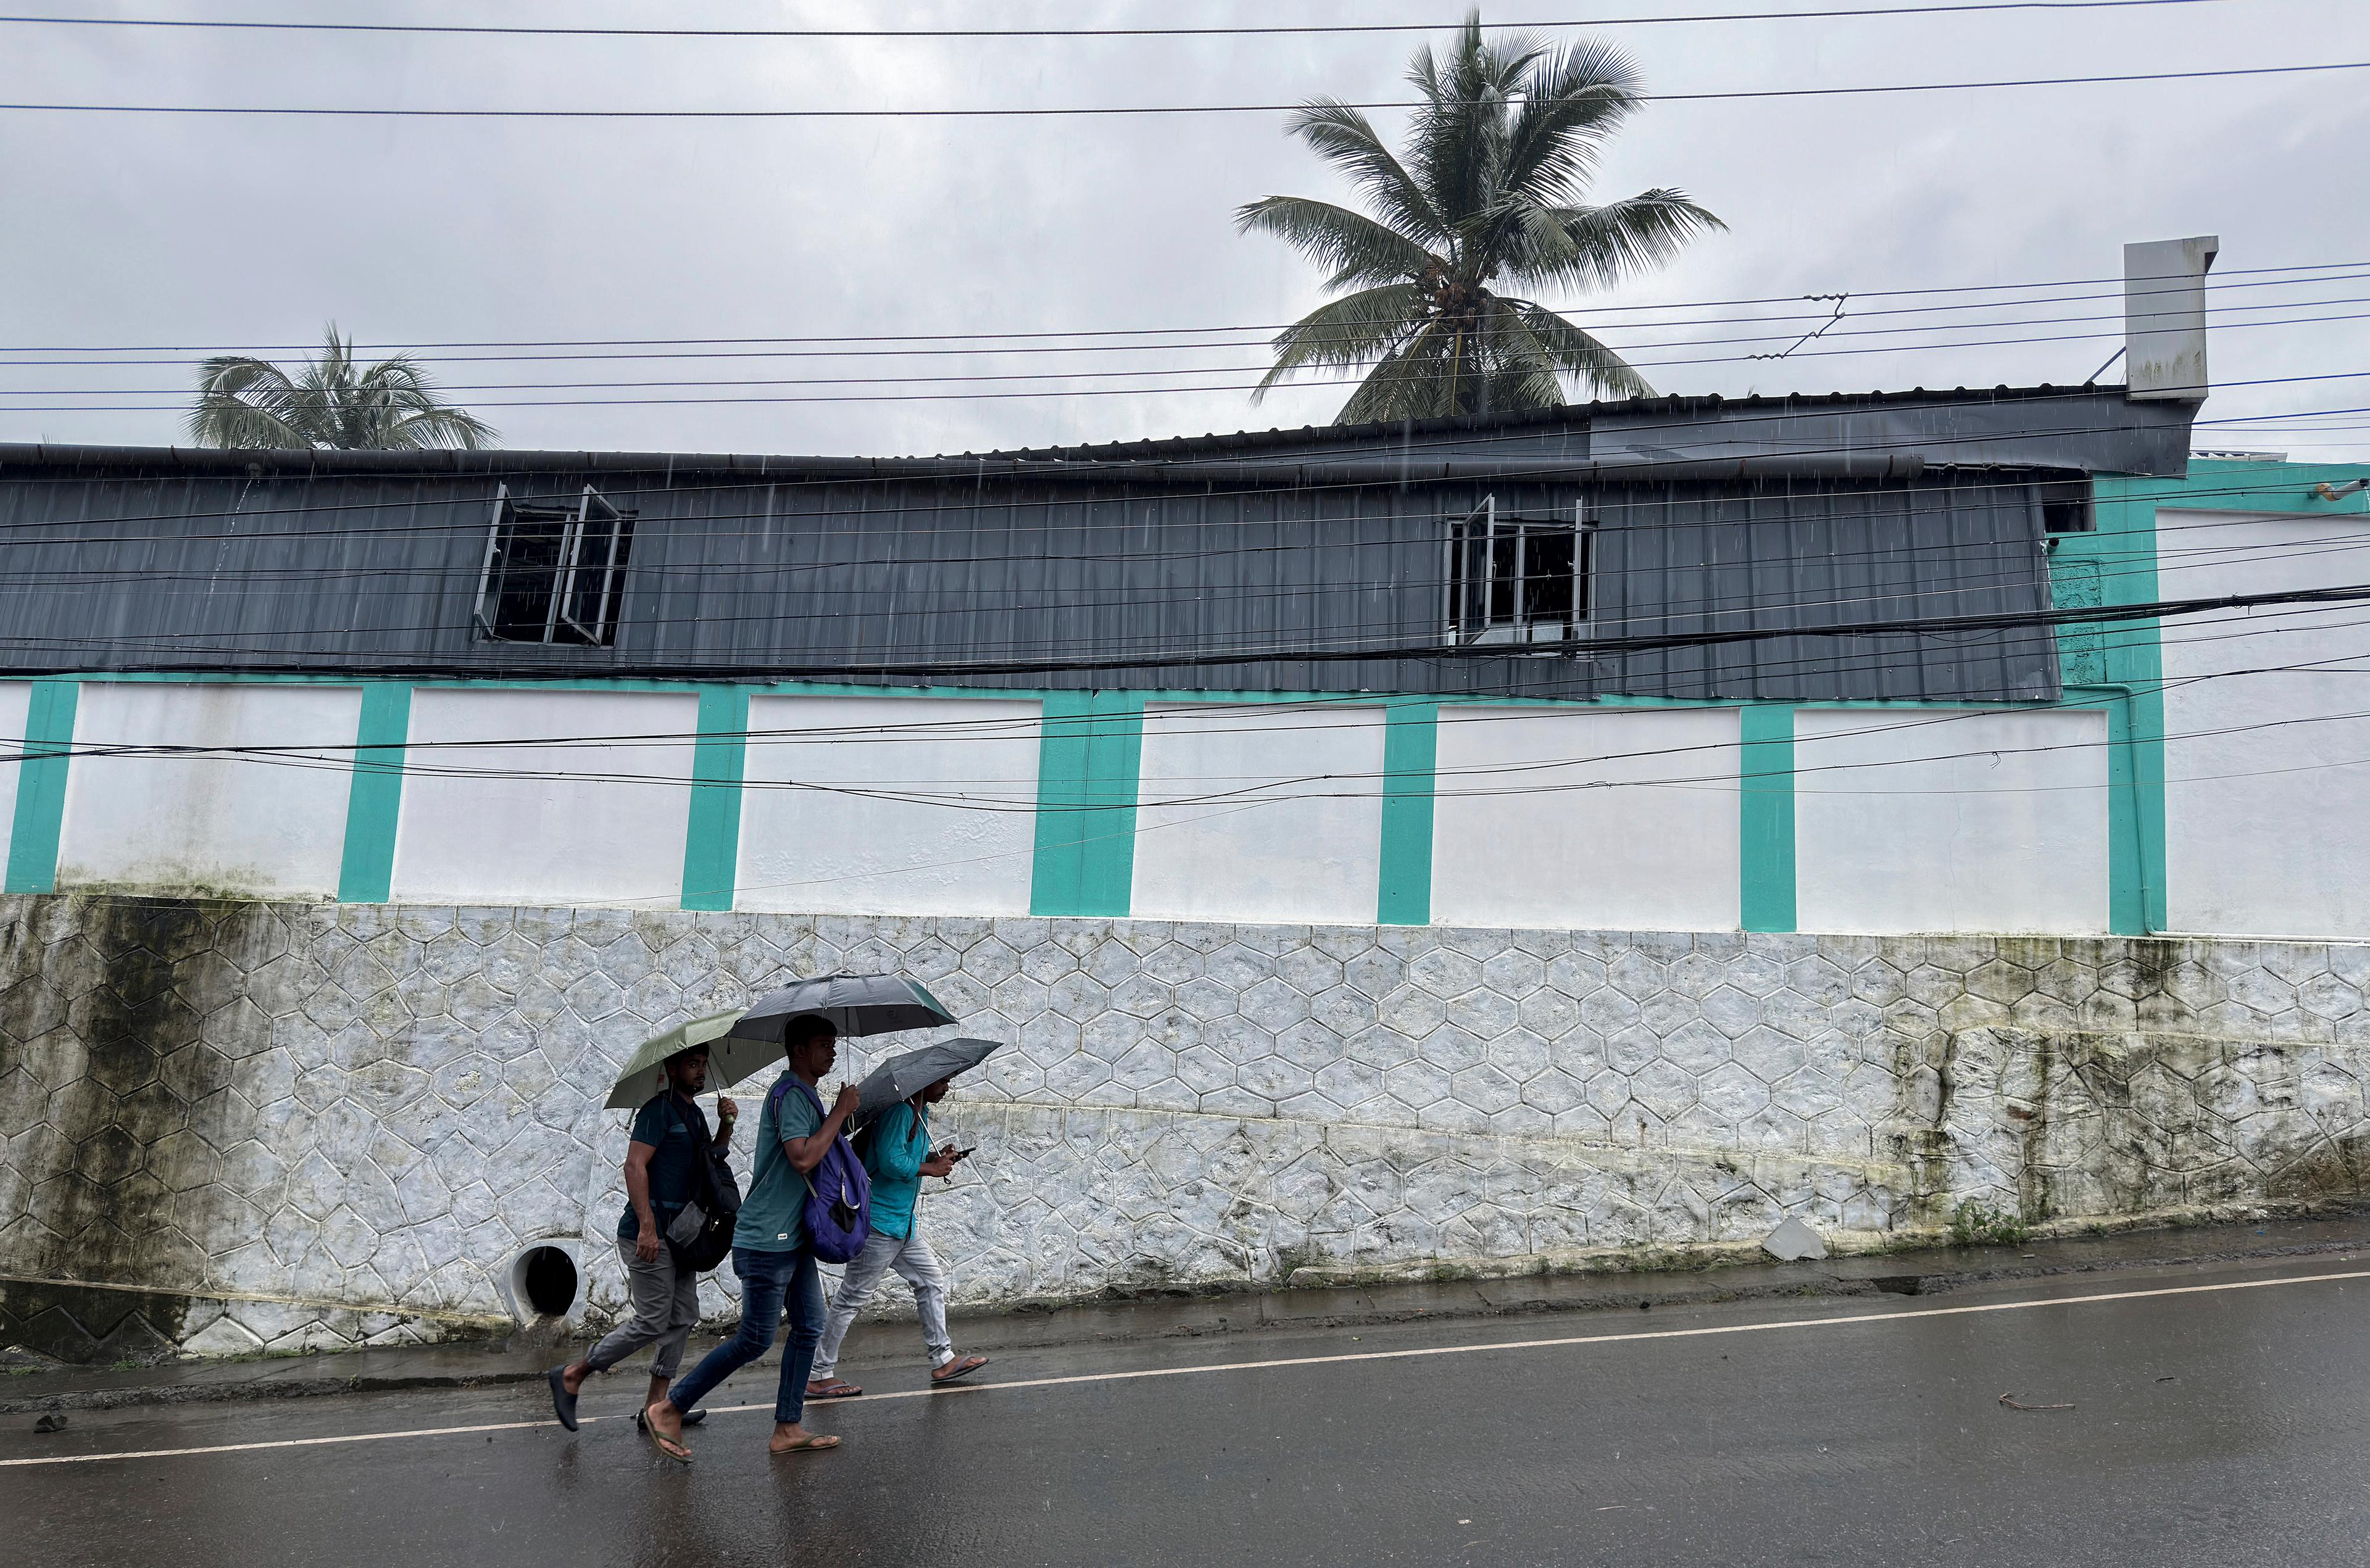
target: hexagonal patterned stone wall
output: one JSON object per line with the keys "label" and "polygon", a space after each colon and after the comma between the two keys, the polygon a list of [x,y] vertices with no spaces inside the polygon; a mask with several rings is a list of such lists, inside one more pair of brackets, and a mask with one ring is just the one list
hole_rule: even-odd
{"label": "hexagonal patterned stone wall", "polygon": [[[2294,944],[1626,933],[233,903],[84,897],[0,898],[0,1334],[65,1354],[309,1348],[423,1339],[504,1322],[506,1265],[526,1246],[548,1241],[581,1256],[589,1322],[621,1301],[614,1242],[626,1116],[598,1109],[617,1065],[643,1036],[799,974],[895,968],[921,979],[964,1017],[962,1030],[1014,1042],[942,1108],[946,1124],[982,1152],[924,1211],[962,1299],[983,1303],[1185,1281],[1269,1281],[1301,1265],[1546,1266],[1627,1250],[1752,1241],[1790,1213],[1852,1246],[1928,1233],[1965,1197],[2052,1219],[2172,1214],[2360,1191],[2364,1158],[2370,948]],[[847,1071],[916,1038],[849,1043]],[[729,1310],[729,1270],[708,1305]]]}

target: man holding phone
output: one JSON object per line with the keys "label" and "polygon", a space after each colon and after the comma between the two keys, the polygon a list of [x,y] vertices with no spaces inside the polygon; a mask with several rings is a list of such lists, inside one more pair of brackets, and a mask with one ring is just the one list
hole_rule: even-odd
{"label": "man holding phone", "polygon": [[934,1385],[950,1383],[987,1366],[986,1357],[954,1356],[946,1316],[947,1280],[941,1266],[920,1232],[916,1212],[920,1182],[926,1176],[947,1177],[970,1150],[930,1143],[929,1106],[945,1098],[951,1078],[935,1082],[910,1098],[888,1108],[858,1133],[855,1142],[871,1180],[870,1236],[861,1253],[849,1264],[832,1300],[806,1391],[807,1399],[850,1398],[863,1390],[834,1375],[845,1333],[892,1268],[914,1290]]}

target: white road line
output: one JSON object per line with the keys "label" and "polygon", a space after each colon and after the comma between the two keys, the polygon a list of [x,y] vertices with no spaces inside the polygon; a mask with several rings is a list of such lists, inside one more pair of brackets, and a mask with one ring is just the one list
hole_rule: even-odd
{"label": "white road line", "polygon": [[[1507,1352],[1844,1326],[2229,1292],[2295,1285],[2370,1278],[2370,1269],[2004,1302],[1693,1328],[1581,1335],[1148,1368],[961,1385],[948,1389],[911,1389],[862,1397],[866,1404],[903,1399],[1107,1383],[1185,1376],[1496,1352]],[[214,1455],[548,1428],[557,1424],[549,1419],[533,1420],[172,1448],[0,1459],[0,1469]],[[711,1414],[771,1412],[771,1402],[711,1408]],[[581,1425],[626,1418],[586,1416]]]}

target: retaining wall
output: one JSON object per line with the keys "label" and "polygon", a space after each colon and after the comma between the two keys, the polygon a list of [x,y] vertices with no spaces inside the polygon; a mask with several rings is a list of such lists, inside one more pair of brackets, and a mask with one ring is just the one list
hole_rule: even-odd
{"label": "retaining wall", "polygon": [[[17,895],[0,907],[0,1338],[67,1357],[336,1347],[489,1331],[508,1321],[508,1266],[529,1245],[559,1245],[585,1265],[578,1315],[604,1322],[622,1299],[613,1242],[627,1114],[598,1109],[617,1064],[647,1035],[801,973],[897,968],[925,980],[978,1033],[1014,1042],[943,1107],[945,1123],[981,1151],[922,1211],[962,1300],[984,1303],[1179,1284],[1269,1282],[1302,1266],[1513,1270],[1625,1262],[1645,1253],[1750,1242],[1791,1213],[1848,1248],[1932,1237],[1968,1199],[2054,1225],[2157,1218],[2361,1194],[2370,1136],[2370,946],[2180,940],[1691,934],[374,906]],[[848,1043],[851,1071],[912,1037]],[[727,1270],[708,1304],[729,1311]]]}

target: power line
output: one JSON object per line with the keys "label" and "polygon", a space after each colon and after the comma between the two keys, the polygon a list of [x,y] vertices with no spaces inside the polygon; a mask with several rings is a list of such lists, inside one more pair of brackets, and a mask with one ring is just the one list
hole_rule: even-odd
{"label": "power line", "polygon": [[[1446,30],[1450,23],[1282,24],[1248,26],[1102,27],[1037,29],[885,29],[673,28],[330,22],[0,15],[0,24],[149,29],[484,37],[666,39],[739,40],[1083,39],[1311,36],[1430,33]],[[1789,11],[1731,11],[1674,16],[1625,16],[1479,24],[1487,31],[1562,30],[1570,29],[1829,19],[1917,17],[1993,13],[2111,11],[2140,7],[2228,3],[2225,0],[1986,0],[1927,6],[1870,6]]]}
{"label": "power line", "polygon": [[[1033,855],[1036,846],[1025,846],[1007,852],[998,852],[950,861],[938,858],[903,867],[885,868],[849,877],[823,877],[767,884],[743,883],[736,876],[733,891],[737,897],[796,887],[824,886],[848,881],[875,881],[882,877],[938,871],[953,866]],[[1122,838],[1138,839],[1146,833],[1167,828],[1179,827],[1241,813],[1275,801],[1260,800],[1187,818],[1148,822],[1139,811],[1126,829],[1118,832],[1093,834],[1065,842],[1062,847],[1076,847],[1085,843]],[[2370,758],[2337,761],[2309,763],[2288,767],[2241,771],[2234,773],[2200,775],[2177,779],[2169,776],[2157,782],[2163,785],[2278,775],[2338,768],[2370,765]],[[1670,781],[1662,787],[1715,787],[1740,795],[1749,787],[1741,776],[1732,783],[1723,776],[1720,780]],[[1872,727],[1862,734],[1877,730],[1978,716],[1985,709],[1912,720],[1900,727]],[[672,886],[666,891],[626,902],[674,902],[684,890]],[[1825,770],[1797,767],[1764,773],[1756,771],[1755,777],[1787,777],[1789,781],[1807,773]],[[1815,794],[1859,793],[1877,794],[1941,794],[1962,795],[1965,791],[1887,791],[1845,792],[1826,790]],[[2041,789],[2061,787],[2094,789],[2101,786],[2086,784],[2075,786],[2028,786],[2023,793],[2036,793]],[[334,767],[337,771],[348,771],[343,764],[316,762],[304,765]],[[2225,672],[2230,675],[2271,672],[2263,670]],[[362,761],[357,769],[371,769],[376,765]],[[2341,672],[2370,673],[2370,668]],[[2044,708],[2036,710],[2019,709],[2007,711],[2063,711]],[[1656,781],[1634,781],[1651,787]],[[2215,679],[2219,676],[2200,676],[2192,680]],[[1538,710],[1566,713],[1574,710]],[[1474,718],[1465,718],[1459,722],[1473,723]],[[700,889],[711,893],[724,889]],[[1930,761],[1927,759],[1912,759],[1908,761]],[[2330,660],[2314,661],[2325,665]]]}
{"label": "power line", "polygon": [[[986,338],[1030,340],[1061,338],[1116,338],[1281,330],[1287,323],[1161,327],[828,336],[504,340],[454,340],[416,343],[352,341],[348,348],[373,351],[507,348],[653,347],[678,345],[958,342]],[[1854,300],[1927,297],[2118,285],[2117,291],[2104,294],[2059,296],[2065,299],[2123,298],[2123,289],[2156,280],[2101,276],[2034,281],[1848,291]],[[2288,286],[2344,280],[2269,275],[2370,269],[2370,258],[2257,268],[2219,268],[2201,285],[2208,291]],[[0,345],[0,353],[111,353],[309,352],[321,347],[315,342],[280,345],[219,344],[69,345],[53,346]],[[1735,307],[1754,304],[1801,303],[1807,295],[1788,294],[1692,301],[1668,301],[1625,305],[1590,303],[1585,308],[1599,314]],[[2136,288],[2138,295],[2185,292],[2198,285],[2191,279],[2169,280],[2163,289]],[[2054,303],[2055,296],[2031,300],[1976,302],[1962,308],[1997,308],[2022,303]]]}
{"label": "power line", "polygon": [[[1263,365],[1240,365],[1003,372],[949,374],[903,372],[849,376],[685,379],[613,379],[559,382],[497,383],[446,383],[436,388],[440,393],[647,388],[922,385],[1263,373]],[[2123,336],[2119,314],[1945,326],[1927,324],[1834,332],[1821,339],[1985,330],[2016,326],[2112,322],[2114,329],[2095,332],[1878,345],[1853,350],[1816,349],[1790,358],[1845,352],[1913,354],[2038,343],[2100,340]],[[170,387],[67,387],[60,388],[0,388],[0,397],[175,395],[193,389]],[[1642,349],[1695,348],[1791,341],[1801,335],[1791,331],[1773,335],[1662,340],[1609,347],[1626,357]],[[2220,323],[2216,332],[2368,320],[2370,313],[2358,311]],[[1745,354],[1679,361],[1630,361],[1642,367],[1740,362],[1766,356]],[[1137,392],[1229,390],[1236,383],[1215,387],[1081,388],[1081,393],[1112,390]],[[2270,308],[2370,303],[2368,295]],[[1336,380],[1278,383],[1284,387],[1347,384]],[[525,406],[494,401],[482,406]],[[1046,395],[1069,395],[1068,389],[1054,389]]]}
{"label": "power line", "polygon": [[[720,396],[653,396],[471,400],[478,408],[634,407],[837,405],[1064,398],[1103,398],[1258,391],[1261,382],[1225,382],[1198,384],[1033,388],[998,391],[837,393]],[[2122,334],[2101,331],[2033,336],[1920,346],[1881,345],[1823,349],[1808,349],[1792,358],[1803,360],[2111,339]],[[0,408],[0,414],[49,413],[188,413],[187,404],[27,404]],[[1742,363],[1756,358],[1751,354],[1633,361],[1638,369],[1662,369]],[[1293,378],[1278,383],[1272,390],[1287,391],[1358,386],[1366,379],[1366,372],[1340,377]],[[1116,374],[1213,374],[1224,372],[1180,370],[1110,372]],[[805,384],[809,383],[753,381],[716,383],[736,385]],[[2226,323],[2224,331],[2249,326],[2293,325],[2296,323]],[[2278,381],[2343,379],[2341,375],[2272,378]],[[2356,320],[2364,314],[2299,320]],[[923,378],[905,379],[1046,379],[1037,377]],[[869,378],[894,384],[902,378]],[[102,391],[67,395],[112,395]],[[2256,384],[2238,381],[2224,386]],[[1106,372],[1076,372],[1082,377]]]}
{"label": "power line", "polygon": [[[1171,118],[1193,115],[1289,112],[1306,107],[1299,103],[865,109],[787,109],[448,108],[257,105],[220,106],[0,101],[0,112],[103,114],[184,117],[266,117],[431,120],[780,121],[915,119]],[[2370,70],[2370,60],[2086,75],[1636,95],[1631,101],[1641,104],[1800,99],[2283,76]],[[1375,100],[1342,106],[1361,111],[1425,108],[1421,100]]]}
{"label": "power line", "polygon": [[[364,758],[362,753],[509,750],[542,750],[575,749],[680,750],[704,740],[740,740],[746,744],[915,744],[1022,739],[1044,733],[1085,732],[1106,721],[1102,716],[1037,714],[1021,716],[919,721],[852,727],[825,726],[430,740],[325,746],[315,744],[191,746],[153,743],[80,743],[34,756],[193,756],[314,757],[325,751],[352,752],[364,771],[423,771],[413,763]],[[1191,724],[1177,733],[1192,736],[1302,733],[1338,727],[1331,724],[1215,726],[1202,721],[1232,715],[1290,715],[1378,710],[1389,700],[1384,693],[1348,692],[1316,698],[1250,702],[1197,699],[1176,703],[1165,719]],[[1494,724],[1606,711],[1592,698],[1562,700],[1556,705],[1494,707],[1486,694],[1455,705],[1455,722]],[[1919,699],[1974,704],[1872,727],[1857,733],[1917,728],[1988,713],[2059,712],[2057,704],[1977,699]],[[1737,742],[1708,742],[1542,762],[1481,766],[1451,772],[1515,771],[1703,750],[1733,750]],[[2348,653],[2308,661],[2155,681],[2144,688],[2163,692],[2205,681],[2255,674],[2307,672],[2359,656]],[[2331,624],[2268,627],[2254,620],[2238,624],[2238,630],[2175,640],[2175,646],[2370,626],[2367,617]],[[459,770],[517,778],[573,778],[592,775],[529,770]],[[618,780],[660,783],[694,783],[673,775],[613,774]],[[1694,706],[1731,706],[1741,699],[1714,697]],[[815,700],[794,692],[780,694],[780,701]],[[2138,641],[2157,635],[2153,628],[2138,627]],[[937,784],[1007,782],[934,779]],[[24,761],[23,752],[0,762]],[[1388,772],[1358,776],[1398,776]]]}
{"label": "power line", "polygon": [[[475,781],[638,784],[674,788],[699,787],[700,781],[685,773],[566,771],[362,759],[362,746],[100,744],[0,757],[0,763],[55,757],[121,760],[206,760]],[[1489,778],[1703,753],[1741,752],[1748,743],[1740,738],[1576,756],[1417,770],[1222,776],[1173,782],[1238,783],[1247,787],[1137,803],[1138,811],[1237,800],[1259,791],[1319,783],[1347,783],[1421,776],[1434,780],[1436,797],[1458,798],[1728,783],[1728,773],[1479,789],[1438,788],[1439,778]],[[742,788],[827,794],[995,814],[1061,814],[1108,811],[1108,805],[1045,803],[1033,795],[1003,802],[890,788],[896,781],[848,782],[750,778]],[[1964,751],[1807,764],[1752,772],[1755,779],[1931,764],[1989,756],[2100,750],[2129,743],[2110,738],[2048,742],[2024,747],[1979,746]],[[1868,725],[1840,736],[1796,737],[1795,748],[1860,739],[1870,735],[1933,728],[1993,717],[2090,711],[2054,704],[1987,704]],[[2167,745],[2316,724],[2370,721],[2370,710],[2267,719],[2149,737]],[[2213,672],[2156,684],[2160,692],[2217,680],[2286,673],[2370,673],[2370,667],[2330,668],[2363,656],[2353,652],[2318,660]],[[1608,713],[1602,707],[1580,706],[1515,712],[1457,713],[1448,721],[1461,726]],[[1374,791],[1262,795],[1254,805],[1308,799],[1368,797]],[[572,743],[623,749],[649,749],[643,738],[577,737]],[[558,743],[531,738],[454,745],[534,750]],[[1255,727],[1246,730],[1179,729],[1179,736],[1266,732]],[[413,751],[438,749],[440,742],[408,743],[376,749]],[[329,755],[351,750],[356,756],[351,765]],[[669,738],[679,751],[696,737]],[[1016,779],[964,782],[1018,784]],[[2105,782],[2069,787],[2110,788]],[[2019,785],[2012,794],[2044,786]]]}
{"label": "power line", "polygon": [[[735,883],[738,894],[760,893],[790,887],[821,886],[844,881],[872,881],[883,876],[942,870],[950,865],[1018,857],[1035,853],[1033,846],[1025,846],[1010,852],[995,853],[951,862],[937,859],[904,867],[886,868],[852,877],[820,877],[800,882],[760,884]],[[1135,838],[1165,827],[1177,827],[1235,814],[1264,805],[1283,803],[1278,798],[1266,798],[1191,818],[1146,823],[1140,811],[1128,829],[1116,833],[1095,834],[1073,841],[1070,845],[1117,838]],[[2370,758],[2331,762],[2316,762],[2291,767],[2254,770],[2226,774],[2202,775],[2176,780],[2169,777],[2159,782],[2165,784],[2208,782],[2227,778],[2257,777],[2327,769],[2370,765]],[[1714,787],[1741,794],[1751,786],[1741,777],[1732,781],[1723,774],[1717,779],[1702,775],[1696,778],[1662,781],[1619,781],[1626,787]],[[1845,767],[1861,767],[1880,765],[1907,765],[1951,759],[1914,758],[1809,768],[1797,767],[1763,773],[1756,771],[1755,777],[1796,777],[1812,773],[1839,770]],[[1896,726],[1875,726],[1860,733],[1982,716],[1985,710],[1969,710],[1944,715],[1928,715]],[[2189,684],[2198,681],[2298,669],[2309,670],[2314,666],[2269,667],[2265,670],[2231,671],[2194,678],[2176,684]],[[1856,792],[1825,790],[1812,792],[1820,794],[1855,793],[1896,795],[1906,794],[1936,794],[1964,795],[1964,790],[1893,790]],[[666,892],[627,902],[673,901],[681,894],[681,888],[671,887]],[[2096,789],[2103,786],[2093,784],[2062,786],[2027,786],[2019,793],[2034,793],[2041,789],[2065,788]],[[2160,738],[2168,741],[2193,738],[2224,732],[2198,732]],[[348,770],[344,764],[318,762],[298,762],[292,765],[327,766],[341,772]],[[2010,748],[2014,750],[2062,749],[2070,743],[2056,743],[2038,749]],[[2273,721],[2268,727],[2317,720]],[[1962,755],[1996,754],[1996,749],[1986,748],[1980,751]],[[2343,673],[2370,673],[2370,669],[2334,671]],[[1666,748],[1658,750],[1668,752],[1702,748]],[[2061,710],[2043,708],[2007,710],[2012,712]],[[1593,784],[1579,786],[1553,786],[1549,787],[1601,787]],[[2313,661],[2317,665],[2325,665],[2334,660]],[[1605,759],[1575,759],[1576,762]],[[361,767],[371,768],[376,765],[363,762]],[[477,771],[487,776],[492,776],[489,771]],[[2344,715],[2325,715],[2331,719]],[[1461,722],[1476,722],[1469,718]],[[1566,713],[1573,710],[1554,710]]]}
{"label": "power line", "polygon": [[[2370,583],[2164,601],[2135,604],[1868,620],[1783,628],[1741,628],[1570,639],[1554,646],[1551,656],[1573,658],[1668,652],[1782,639],[1841,639],[1893,635],[1934,635],[2157,619],[2284,604],[2331,604],[2370,601]],[[765,671],[780,680],[812,678],[884,681],[1015,674],[1064,674],[1215,668],[1259,663],[1306,664],[1416,660],[1452,663],[1536,656],[1536,649],[1510,652],[1503,646],[1424,643],[1341,648],[1297,645],[1244,649],[1154,649],[1083,658],[873,659],[853,651],[830,665],[808,665],[775,658]],[[642,679],[713,680],[722,671],[745,676],[745,666],[685,661],[639,664],[635,674]],[[485,667],[422,661],[405,667],[413,678],[485,677]],[[546,666],[522,662],[497,672],[507,677],[581,677],[583,668],[567,660]],[[65,640],[8,637],[0,642],[55,647]],[[119,636],[86,640],[119,647],[131,638]],[[155,666],[125,665],[119,672],[144,671]],[[283,672],[302,672],[302,667],[282,666]],[[190,634],[169,639],[186,644]]]}
{"label": "power line", "polygon": [[[1053,344],[983,342],[953,347],[640,349],[550,353],[413,355],[428,364],[526,363],[624,361],[1056,356],[1092,354],[1161,354],[1224,349],[1272,347],[1271,337],[1206,338],[1191,341]],[[2099,292],[2040,294],[2020,298],[1854,310],[1849,318],[1856,321],[2127,298],[2122,291]],[[1677,329],[1713,326],[1754,326],[1832,320],[1831,310],[1807,314],[1690,317],[1615,323],[1605,330]],[[210,356],[192,351],[171,358],[121,358],[0,360],[0,369],[178,367],[202,364]],[[2001,326],[2126,320],[2125,313],[2077,316],[1937,323],[1881,329],[1888,332],[1981,330]],[[2369,271],[2334,271],[2308,277],[2207,282],[2207,288],[2261,289],[2361,280]],[[2216,305],[2221,313],[2272,311],[2364,302],[2364,295]],[[1716,302],[1697,308],[1684,305],[1621,307],[1591,303],[1556,308],[1560,314],[1594,315],[1625,309],[1720,308]],[[1668,344],[1630,344],[1630,348],[1771,341],[1800,336],[1793,330],[1772,338],[1685,338]],[[1290,324],[1225,327],[1164,329],[1175,332],[1274,332]],[[282,345],[248,349],[253,354],[316,351],[319,346]],[[0,353],[97,353],[97,349],[0,349]],[[748,341],[831,341],[827,339],[682,339],[690,343]],[[1869,336],[1866,330],[1828,336]],[[972,337],[999,338],[1009,335],[978,334]],[[137,349],[109,352],[146,353]]]}

